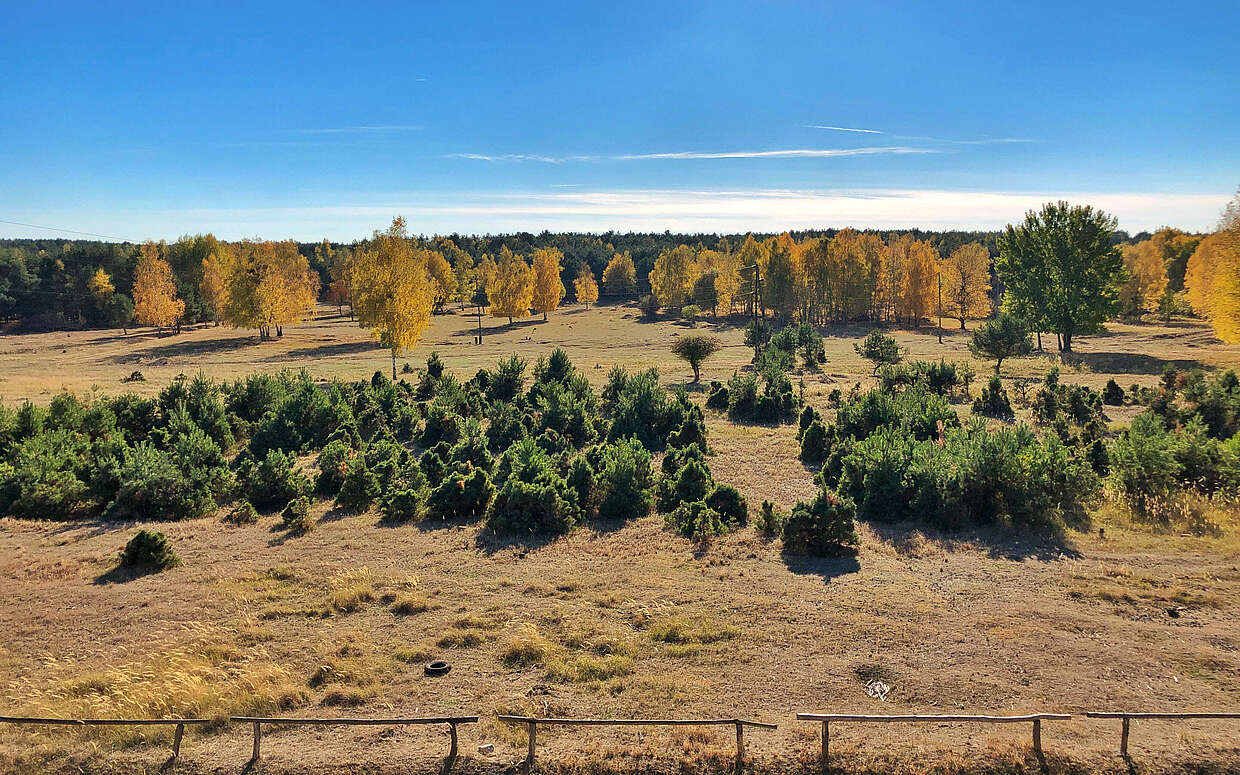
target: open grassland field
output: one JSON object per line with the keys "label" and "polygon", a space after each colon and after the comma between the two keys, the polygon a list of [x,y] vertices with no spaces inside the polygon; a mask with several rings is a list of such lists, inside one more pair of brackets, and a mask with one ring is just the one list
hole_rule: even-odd
{"label": "open grassland field", "polygon": [[[481,715],[481,724],[462,727],[462,771],[505,771],[524,755],[525,732],[496,724],[495,712],[572,717],[738,717],[780,723],[778,731],[749,730],[745,744],[757,770],[809,772],[817,768],[817,726],[793,721],[794,712],[989,713],[1240,709],[1240,519],[1224,509],[1205,535],[1151,530],[1110,504],[1093,513],[1090,529],[1032,537],[979,529],[946,535],[914,525],[861,523],[857,556],[828,559],[793,557],[749,527],[703,544],[676,536],[657,514],[622,524],[594,523],[555,540],[503,541],[473,522],[382,524],[375,510],[351,515],[316,499],[309,534],[291,539],[273,512],[248,525],[223,525],[218,516],[163,524],[0,520],[0,664],[6,713],[43,716],[154,717],[192,711],[213,717],[263,711],[316,716]],[[266,343],[245,331],[203,325],[176,336],[98,331],[0,337],[0,398],[46,404],[58,391],[156,394],[180,373],[225,379],[286,368],[308,370],[314,379],[358,380],[391,368],[389,357],[355,324],[323,307],[316,319]],[[437,317],[408,362],[418,371],[432,350],[462,379],[514,353],[533,361],[559,345],[598,389],[612,366],[657,367],[665,384],[688,381],[692,372],[669,352],[675,338],[691,332],[717,335],[724,346],[703,368],[703,381],[726,380],[753,358],[738,327],[642,320],[630,305],[605,305],[507,325],[484,317],[484,345],[472,344],[474,318],[452,312]],[[1166,364],[1209,370],[1240,367],[1240,347],[1222,345],[1198,322],[1111,326],[1107,334],[1079,339],[1071,356],[1044,354],[1004,362],[1003,378],[1037,381],[1056,364],[1065,383],[1155,387]],[[1026,726],[841,725],[833,730],[834,764],[848,772],[1035,772]],[[727,771],[734,748],[731,730],[586,728],[539,729],[541,771]],[[276,728],[265,733],[262,772],[431,772],[447,747],[440,728]],[[814,469],[798,460],[797,425],[740,425],[707,410],[711,471],[746,496],[752,516],[764,499],[785,510],[815,495]],[[157,771],[166,757],[166,731],[17,731],[0,729],[0,766],[11,772]],[[1132,749],[1139,772],[1240,772],[1240,727],[1232,722],[1135,722]],[[1118,722],[1047,722],[1042,733],[1052,772],[1128,772],[1117,754]],[[852,350],[868,326],[825,329],[826,361],[818,370],[795,369],[792,383],[825,415],[830,390],[872,385],[871,365]],[[188,732],[178,772],[238,772],[249,755],[248,729],[231,726]],[[161,573],[137,576],[116,571],[116,554],[139,526],[165,532],[183,563]],[[969,361],[967,332],[948,328],[940,345],[933,330],[891,332],[912,359]],[[1107,407],[1112,427],[1126,425],[1141,407]],[[447,677],[426,677],[421,667],[435,657],[453,663]],[[977,360],[976,397],[990,366]],[[885,701],[870,695],[877,680],[890,688]],[[120,384],[135,369],[146,381]],[[313,474],[314,455],[298,462]]]}

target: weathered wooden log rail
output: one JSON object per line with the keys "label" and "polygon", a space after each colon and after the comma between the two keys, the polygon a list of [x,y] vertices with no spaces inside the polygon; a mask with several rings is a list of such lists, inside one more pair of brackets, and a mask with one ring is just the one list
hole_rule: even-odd
{"label": "weathered wooden log rail", "polygon": [[174,726],[171,760],[176,760],[179,755],[186,725],[202,725],[212,723],[210,719],[74,719],[0,716],[0,723],[19,725],[95,726]]}
{"label": "weathered wooden log rail", "polygon": [[1071,714],[1053,714],[1043,713],[1009,716],[978,715],[885,715],[797,713],[796,718],[801,721],[815,721],[821,723],[821,765],[824,775],[829,772],[829,762],[830,724],[843,722],[878,723],[1032,723],[1032,745],[1039,762],[1045,764],[1041,741],[1041,725],[1044,720],[1071,720]]}
{"label": "weathered wooden log rail", "polygon": [[[1032,727],[1032,747],[1040,762],[1045,763],[1041,739],[1042,721],[1071,720],[1071,714],[1038,713],[1022,715],[893,715],[797,713],[796,720],[821,723],[821,766],[824,774],[829,772],[830,723],[1030,723]],[[742,773],[745,756],[744,727],[776,729],[779,725],[742,719],[631,719],[543,718],[500,714],[497,718],[502,723],[525,725],[528,737],[528,750],[523,765],[524,775],[533,775],[538,725],[583,726],[734,726],[736,733],[737,749],[735,763],[737,773]],[[451,747],[443,764],[442,775],[449,774],[458,757],[458,725],[479,722],[479,716],[459,716],[400,718],[301,718],[234,716],[227,719],[227,723],[250,724],[253,736],[252,763],[261,759],[262,726],[266,725],[295,726],[372,726],[447,725]],[[178,718],[164,719],[78,719],[0,716],[0,724],[85,727],[96,726],[174,726],[171,761],[178,759],[186,726],[220,723],[221,719]],[[1084,714],[1086,718],[1099,720],[1118,719],[1122,722],[1120,755],[1128,760],[1131,722],[1135,720],[1240,720],[1240,712],[1171,712],[1091,711]]]}
{"label": "weathered wooden log rail", "polygon": [[1125,759],[1129,759],[1129,750],[1130,724],[1132,720],[1182,720],[1205,719],[1240,719],[1240,713],[1232,712],[1219,713],[1213,712],[1121,712],[1108,711],[1104,712],[1088,712],[1084,714],[1087,718],[1098,719],[1118,719],[1122,720],[1120,748],[1120,754]]}
{"label": "weathered wooden log rail", "polygon": [[458,756],[458,736],[457,725],[462,724],[475,723],[479,720],[479,716],[401,718],[296,718],[235,716],[230,718],[231,722],[251,724],[253,739],[251,763],[257,763],[261,757],[262,725],[344,726],[394,726],[447,724],[450,738],[450,748],[442,769],[442,775],[448,775]]}
{"label": "weathered wooden log rail", "polygon": [[537,725],[612,726],[735,726],[737,749],[735,763],[736,773],[740,775],[743,770],[745,749],[744,744],[744,727],[751,727],[769,729],[776,729],[779,725],[733,718],[729,719],[590,719],[544,718],[507,715],[499,715],[498,720],[505,723],[523,724],[527,727],[528,751],[523,767],[524,775],[531,775],[535,764],[536,736]]}

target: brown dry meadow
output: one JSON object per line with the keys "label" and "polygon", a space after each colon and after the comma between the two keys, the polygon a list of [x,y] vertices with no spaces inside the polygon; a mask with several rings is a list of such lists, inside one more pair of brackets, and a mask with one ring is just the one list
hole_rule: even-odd
{"label": "brown dry meadow", "polygon": [[[496,542],[474,524],[384,526],[376,514],[344,515],[318,503],[309,535],[287,539],[269,514],[256,525],[226,526],[217,517],[162,525],[184,564],[161,574],[131,577],[113,573],[117,551],[139,524],[0,521],[0,658],[5,714],[130,717],[249,714],[399,716],[479,714],[482,722],[462,729],[462,772],[505,772],[523,756],[524,732],[495,723],[496,712],[585,717],[741,717],[780,723],[776,731],[751,730],[745,737],[757,772],[810,772],[816,767],[817,727],[792,720],[796,711],[884,713],[999,713],[1106,709],[1240,711],[1240,518],[1220,510],[1208,535],[1155,532],[1104,506],[1090,531],[1029,539],[993,531],[940,535],[910,525],[864,526],[856,559],[820,560],[787,557],[750,527],[703,547],[664,531],[659,517],[581,529],[557,541],[519,545]],[[173,336],[103,330],[0,338],[0,398],[46,402],[58,390],[155,393],[179,373],[226,377],[303,366],[315,377],[357,379],[389,366],[388,355],[354,325],[325,308],[315,320],[261,345],[251,333],[207,326]],[[612,365],[659,368],[666,382],[690,379],[690,370],[669,352],[686,323],[641,322],[630,306],[604,306],[511,326],[487,318],[484,345],[472,345],[472,317],[437,315],[425,341],[408,360],[416,369],[433,349],[462,376],[514,352],[532,359],[558,345],[599,385]],[[1026,726],[842,725],[832,730],[836,766],[859,772],[1036,772]],[[1240,367],[1240,347],[1220,345],[1200,323],[1113,325],[1064,362],[1049,353],[1004,364],[1004,376],[1036,379],[1057,363],[1066,382],[1154,385],[1165,366]],[[734,744],[731,730],[540,728],[539,768],[544,772],[728,771]],[[260,772],[433,772],[447,745],[439,727],[268,729]],[[10,730],[0,730],[0,769],[11,772],[154,772],[165,762],[167,730]],[[813,473],[798,461],[795,428],[736,425],[708,412],[714,476],[739,487],[754,510],[764,498],[785,509],[814,494]],[[1240,772],[1240,724],[1136,722],[1131,746],[1137,771]],[[1118,755],[1118,722],[1047,722],[1043,734],[1051,772],[1128,772]],[[222,725],[189,732],[176,771],[240,773],[249,754],[248,729]],[[867,327],[830,330],[824,369],[796,374],[810,402],[823,407],[828,391],[867,381],[871,367],[850,349]],[[965,331],[895,332],[912,357],[968,360]],[[703,379],[725,379],[750,361],[739,330],[699,322],[725,345],[703,368]],[[447,677],[425,677],[421,666],[434,657],[453,663]],[[865,692],[875,679],[892,687],[885,702]],[[1135,410],[1107,408],[1113,424],[1127,423]],[[122,386],[119,379],[137,369],[147,381]]]}

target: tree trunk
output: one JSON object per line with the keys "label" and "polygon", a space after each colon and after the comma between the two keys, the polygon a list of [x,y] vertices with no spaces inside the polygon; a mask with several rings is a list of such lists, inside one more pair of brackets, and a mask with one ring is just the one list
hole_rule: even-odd
{"label": "tree trunk", "polygon": [[966,330],[965,322],[964,318],[960,318],[960,330]]}
{"label": "tree trunk", "polygon": [[1065,332],[1062,337],[1063,342],[1062,349],[1063,352],[1072,352],[1071,347],[1071,342],[1072,334],[1068,332]]}
{"label": "tree trunk", "polygon": [[397,377],[396,364],[396,355],[394,349],[391,353],[392,373],[393,381],[396,381]]}
{"label": "tree trunk", "polygon": [[1041,331],[1037,331],[1037,348],[1039,352],[1043,351],[1043,347],[1041,335]]}

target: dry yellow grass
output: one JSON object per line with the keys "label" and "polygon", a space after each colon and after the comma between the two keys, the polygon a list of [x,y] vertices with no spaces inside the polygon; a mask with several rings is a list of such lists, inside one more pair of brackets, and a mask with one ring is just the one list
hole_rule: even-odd
{"label": "dry yellow grass", "polygon": [[[272,541],[273,516],[230,528],[212,519],[161,525],[185,563],[180,568],[118,584],[95,583],[135,525],[53,524],[0,520],[0,628],[6,706],[18,712],[75,715],[219,715],[252,711],[374,715],[482,714],[485,722],[462,731],[465,768],[497,772],[523,755],[524,731],[494,723],[494,712],[576,716],[741,716],[781,722],[780,730],[746,737],[757,772],[805,771],[814,767],[815,729],[790,721],[795,710],[902,712],[1082,710],[1104,707],[1236,709],[1240,688],[1240,528],[1232,509],[1210,511],[1214,531],[1155,530],[1110,507],[1096,515],[1094,531],[1041,540],[983,531],[948,536],[909,525],[861,526],[862,546],[855,561],[789,558],[749,528],[701,547],[666,532],[657,516],[605,530],[585,528],[553,543],[495,547],[475,525],[383,527],[375,514],[326,516],[326,504],[315,504],[316,530],[294,542]],[[0,395],[46,402],[58,388],[120,390],[120,377],[137,368],[149,379],[132,387],[152,394],[179,372],[204,371],[219,377],[304,365],[315,377],[356,379],[387,367],[386,355],[346,320],[324,317],[262,345],[242,333],[207,327],[169,338],[103,332],[5,338],[0,344]],[[672,322],[639,323],[629,307],[604,307],[490,332],[483,347],[471,346],[465,317],[437,316],[414,364],[435,348],[463,376],[514,351],[532,359],[560,344],[597,385],[612,365],[661,367],[666,382],[690,376],[667,346],[688,328]],[[866,772],[1032,772],[1025,730],[950,727],[843,727],[837,734],[840,765]],[[1165,361],[1236,367],[1240,349],[1212,343],[1200,325],[1114,325],[1109,335],[1084,339],[1069,363],[1049,354],[1005,364],[1004,374],[1033,379],[1058,362],[1068,381],[1154,385]],[[540,764],[547,772],[724,771],[731,765],[732,744],[722,732],[601,729],[540,730]],[[432,770],[440,731],[274,729],[263,745],[271,772]],[[738,426],[710,413],[711,466],[717,478],[737,484],[754,509],[765,498],[784,509],[813,494],[812,472],[798,462],[794,427]],[[0,731],[0,770],[113,772],[155,767],[167,754],[144,737]],[[1221,772],[1236,766],[1240,729],[1211,721],[1178,725],[1142,722],[1134,741],[1143,773],[1198,760]],[[1120,771],[1112,726],[1073,721],[1045,731],[1053,771]],[[822,406],[828,391],[868,380],[869,366],[850,351],[860,327],[831,332],[824,370],[797,374],[810,401]],[[246,757],[246,730],[227,728],[193,736],[184,750],[189,771],[235,771]],[[965,359],[965,336],[950,331],[941,347],[930,332],[896,332],[911,357]],[[704,379],[725,379],[750,359],[737,331],[699,323],[724,339],[724,350],[704,367]],[[886,703],[866,695],[864,683],[878,675],[893,688]],[[421,665],[441,657],[454,663],[447,677],[427,677]],[[486,742],[496,743],[495,756],[475,753]]]}

